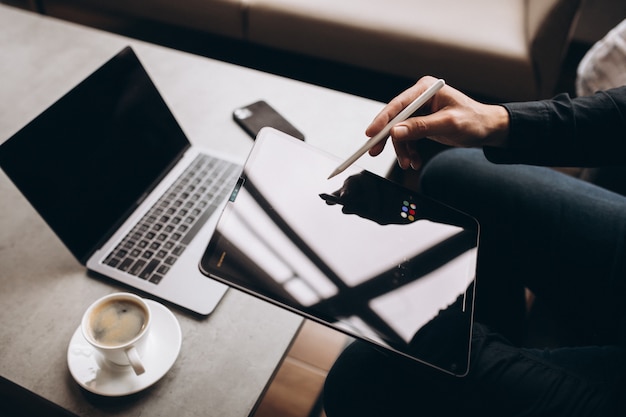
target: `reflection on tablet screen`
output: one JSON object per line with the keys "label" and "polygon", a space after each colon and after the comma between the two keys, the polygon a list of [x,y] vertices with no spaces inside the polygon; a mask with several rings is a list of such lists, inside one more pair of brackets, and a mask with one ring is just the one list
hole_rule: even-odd
{"label": "reflection on tablet screen", "polygon": [[271,129],[264,129],[255,143],[235,192],[224,211],[199,266],[206,275],[348,334],[456,375],[467,373],[471,333],[478,234],[478,225],[473,218],[355,166],[328,181],[325,175],[336,165],[338,159],[298,140]]}

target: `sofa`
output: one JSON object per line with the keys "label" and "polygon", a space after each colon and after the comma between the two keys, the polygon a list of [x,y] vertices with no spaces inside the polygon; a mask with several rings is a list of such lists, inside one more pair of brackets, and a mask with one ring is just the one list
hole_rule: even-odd
{"label": "sofa", "polygon": [[170,0],[32,0],[45,12],[51,12],[60,7],[168,24],[335,62],[413,80],[427,73],[446,79],[452,85],[486,99],[505,101],[538,99],[553,95],[581,0],[390,0],[384,1],[360,0]]}

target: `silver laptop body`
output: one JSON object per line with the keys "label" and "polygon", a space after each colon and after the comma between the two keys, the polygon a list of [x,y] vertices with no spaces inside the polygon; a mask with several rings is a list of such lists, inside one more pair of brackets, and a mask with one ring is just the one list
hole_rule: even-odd
{"label": "silver laptop body", "polygon": [[[191,145],[145,70],[131,48],[127,47],[106,63],[0,146],[0,166],[78,260],[97,275],[107,277],[201,315],[210,315],[226,291],[226,286],[202,275],[198,269],[198,263],[215,227],[217,219],[239,176],[241,168],[226,156],[205,152]],[[186,181],[176,183],[182,176],[191,176]],[[143,218],[145,225],[137,225]]]}

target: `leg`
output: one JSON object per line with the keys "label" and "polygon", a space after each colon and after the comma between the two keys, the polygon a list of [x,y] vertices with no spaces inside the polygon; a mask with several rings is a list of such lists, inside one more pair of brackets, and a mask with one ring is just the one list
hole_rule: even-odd
{"label": "leg", "polygon": [[499,335],[491,332],[485,327],[478,324],[474,333],[471,371],[465,381],[461,398],[465,408],[471,415],[496,416],[608,416],[622,416],[626,411],[626,350],[621,346],[562,348],[548,350],[526,349],[513,346]]}
{"label": "leg", "polygon": [[521,287],[527,286],[561,313],[579,334],[585,333],[580,343],[613,343],[626,329],[626,323],[623,319],[626,306],[626,266],[624,262],[626,229],[626,198],[547,168],[518,165],[499,165],[488,162],[480,150],[454,149],[439,154],[426,166],[422,179],[422,189],[427,194],[476,217],[481,224],[481,239],[477,285],[477,319],[488,324],[517,342],[520,338],[508,327],[514,322],[519,329],[522,314]]}
{"label": "leg", "polygon": [[[451,150],[438,155],[425,168],[422,185],[425,193],[475,216],[482,224],[477,285],[477,318],[509,333],[511,323],[520,323],[523,313],[522,286],[526,285],[557,307],[589,341],[615,343],[626,329],[625,321],[620,323],[626,303],[623,298],[625,270],[623,259],[626,216],[626,200],[622,197],[545,168],[491,164],[477,150]],[[433,415],[448,416],[466,414],[486,416],[626,416],[625,399],[626,353],[623,345],[594,346],[540,351],[521,348],[513,345],[505,338],[479,323],[475,323],[469,376],[462,378],[455,378],[357,342],[344,352],[329,373],[324,391],[327,416]]]}
{"label": "leg", "polygon": [[477,323],[472,342],[472,365],[469,375],[463,378],[453,377],[408,359],[395,356],[359,341],[355,342],[344,351],[327,376],[324,391],[324,403],[327,417],[368,417],[413,415],[442,417],[463,415],[492,416],[543,416],[566,417],[601,416],[605,417],[622,416],[626,411],[625,402],[626,351],[619,347],[558,349],[544,352],[514,347],[500,336]]}
{"label": "leg", "polygon": [[342,417],[357,416],[361,417],[400,416],[458,416],[461,409],[456,409],[459,403],[458,396],[461,391],[456,385],[460,379],[416,362],[390,353],[361,341],[354,341],[339,357],[327,375],[323,395],[324,408],[328,417]]}

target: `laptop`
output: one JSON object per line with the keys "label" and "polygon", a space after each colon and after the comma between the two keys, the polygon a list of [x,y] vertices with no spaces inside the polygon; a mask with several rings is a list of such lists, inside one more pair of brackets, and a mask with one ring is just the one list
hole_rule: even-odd
{"label": "laptop", "polygon": [[126,47],[0,146],[0,166],[76,258],[96,275],[109,278],[198,314],[207,315],[213,311],[227,289],[225,285],[206,278],[198,270],[198,263],[213,230],[220,212],[231,193],[242,167],[225,156],[200,150],[190,143],[132,49]]}
{"label": "laptop", "polygon": [[258,135],[237,185],[219,220],[200,263],[200,268],[206,276],[374,345],[378,349],[405,356],[453,375],[462,376],[468,372],[474,305],[474,288],[477,259],[479,226],[474,218],[356,166],[329,180],[327,176],[341,162],[338,158],[303,142],[271,128],[264,128]]}

